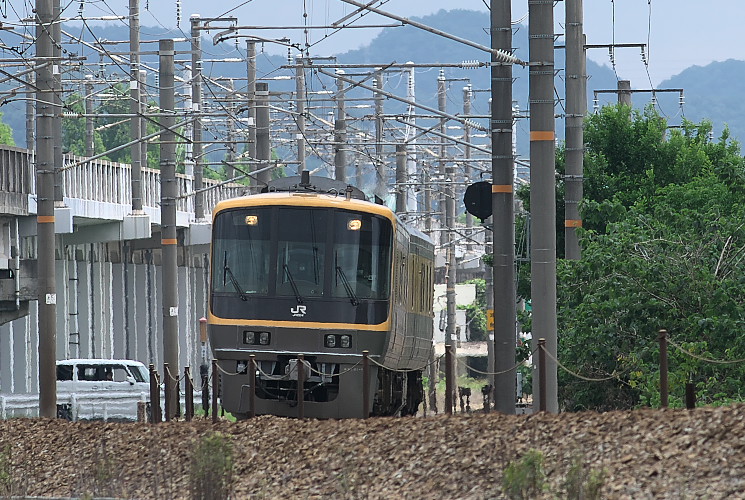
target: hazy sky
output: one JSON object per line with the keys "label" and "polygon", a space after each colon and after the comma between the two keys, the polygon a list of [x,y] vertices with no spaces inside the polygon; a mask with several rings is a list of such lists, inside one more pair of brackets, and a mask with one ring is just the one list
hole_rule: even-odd
{"label": "hazy sky", "polygon": [[[745,54],[737,34],[742,32],[742,20],[745,16],[745,0],[584,0],[585,29],[588,44],[630,43],[648,43],[649,78],[639,48],[618,49],[615,55],[616,71],[621,78],[630,79],[634,87],[648,86],[650,80],[655,85],[692,65],[705,65],[714,60],[745,59]],[[225,14],[237,17],[239,25],[267,26],[303,26],[303,13],[307,12],[307,24],[326,25],[357,9],[341,0],[169,0],[140,0],[141,24],[147,26],[177,27],[177,3],[181,5],[180,27],[188,33],[190,16],[215,17]],[[317,30],[309,34],[310,43],[318,42],[310,52],[315,55],[329,55],[368,44],[379,29],[348,29],[334,34],[329,30]],[[442,9],[460,8],[486,11],[489,0],[388,0],[380,9],[405,17],[424,16]],[[126,15],[129,0],[86,0],[85,16],[93,16],[113,12]],[[512,0],[513,21],[527,17],[527,0]],[[593,49],[587,52],[590,58],[602,64],[611,65],[608,49]],[[288,31],[281,33],[265,31],[265,35],[276,37],[287,36],[298,42],[306,42],[302,30]],[[563,31],[564,2],[557,2],[555,13],[558,34]],[[385,24],[393,21],[371,14],[357,22],[363,24]],[[70,15],[76,15],[81,2],[70,2]],[[278,46],[275,53],[285,53]]]}

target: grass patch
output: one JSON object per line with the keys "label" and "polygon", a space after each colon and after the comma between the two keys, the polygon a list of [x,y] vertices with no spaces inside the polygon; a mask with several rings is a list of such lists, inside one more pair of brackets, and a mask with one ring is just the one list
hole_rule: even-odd
{"label": "grass patch", "polygon": [[232,443],[228,437],[220,433],[216,432],[203,436],[195,451],[191,465],[190,478],[190,490],[191,498],[195,500],[212,500],[229,498],[232,489],[233,477],[233,454]]}

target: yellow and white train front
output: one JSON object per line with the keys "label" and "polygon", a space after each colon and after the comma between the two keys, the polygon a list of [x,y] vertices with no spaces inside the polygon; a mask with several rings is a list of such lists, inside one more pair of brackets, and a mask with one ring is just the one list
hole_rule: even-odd
{"label": "yellow and white train front", "polygon": [[[358,417],[362,415],[362,374],[360,362],[363,350],[367,350],[374,360],[383,356],[390,324],[391,304],[392,250],[396,219],[386,207],[348,198],[314,194],[269,193],[220,202],[214,210],[209,314],[208,321],[211,348],[222,372],[221,399],[225,409],[241,417],[247,413],[252,390],[257,414],[296,416],[297,390],[303,390],[304,416],[326,418]],[[251,354],[255,355],[257,368],[255,388],[249,386],[248,361]],[[299,388],[297,373],[298,354],[304,354],[305,383]],[[376,384],[371,376],[371,402]]]}

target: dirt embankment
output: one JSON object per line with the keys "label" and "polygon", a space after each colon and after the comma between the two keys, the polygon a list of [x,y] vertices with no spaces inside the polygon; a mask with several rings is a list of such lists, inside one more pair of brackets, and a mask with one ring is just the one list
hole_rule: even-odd
{"label": "dirt embankment", "polygon": [[602,473],[602,498],[644,499],[648,498],[693,499],[745,498],[745,404],[721,408],[701,408],[694,410],[643,410],[622,412],[519,416],[480,414],[418,418],[334,421],[298,420],[263,417],[240,423],[197,421],[191,423],[135,424],[73,423],[63,421],[19,419],[0,421],[0,488],[14,488],[12,493],[43,496],[95,495],[128,498],[188,498],[193,455],[201,439],[213,432],[222,433],[233,449],[233,498],[350,498],[473,499],[506,498],[502,485],[504,469],[533,449],[541,451],[547,482],[544,495],[548,498],[567,498],[567,489]]}

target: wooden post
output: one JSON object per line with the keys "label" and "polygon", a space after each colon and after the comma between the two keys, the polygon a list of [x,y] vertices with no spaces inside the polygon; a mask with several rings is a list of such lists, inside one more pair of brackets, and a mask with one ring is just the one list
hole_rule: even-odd
{"label": "wooden post", "polygon": [[164,363],[164,380],[165,420],[167,422],[171,420],[171,414],[172,410],[171,406],[172,384],[172,378],[170,372],[168,363]]}
{"label": "wooden post", "polygon": [[452,380],[453,376],[453,360],[452,345],[445,345],[445,377],[446,381],[445,404],[445,410],[446,414],[451,415],[453,412],[453,393],[454,381]]}
{"label": "wooden post", "polygon": [[298,354],[297,363],[297,398],[298,418],[304,418],[304,380],[305,376],[304,369],[304,354]]}
{"label": "wooden post", "polygon": [[660,351],[660,389],[661,407],[665,408],[668,407],[668,397],[669,393],[668,378],[668,367],[667,344],[667,332],[665,329],[661,329],[658,336]]}
{"label": "wooden post", "polygon": [[192,420],[194,413],[194,403],[193,396],[194,390],[192,381],[190,373],[190,367],[186,366],[184,370],[185,403],[185,420],[188,422]]}
{"label": "wooden post", "polygon": [[255,387],[256,383],[256,364],[255,355],[251,354],[249,357],[249,363],[248,367],[249,373],[249,382],[250,390],[249,405],[248,418],[252,418],[255,417],[255,395],[256,391]]}
{"label": "wooden post", "polygon": [[137,406],[137,422],[139,423],[143,423],[147,422],[146,407],[146,402],[144,401],[138,401]]}
{"label": "wooden post", "polygon": [[363,355],[362,362],[362,367],[363,387],[362,385],[363,397],[362,401],[363,403],[363,419],[368,418],[370,410],[369,399],[370,381],[369,350],[363,350],[362,355]]}
{"label": "wooden post", "polygon": [[686,409],[694,409],[696,405],[695,386],[691,381],[686,384]]}
{"label": "wooden post", "polygon": [[218,364],[216,359],[212,359],[212,363],[212,422],[213,424],[217,423],[218,419],[217,402],[218,397],[219,381]]}
{"label": "wooden post", "polygon": [[546,355],[545,351],[546,347],[546,339],[540,338],[538,342],[538,348],[539,364],[538,368],[539,376],[539,404],[538,411],[547,411],[546,383],[547,379],[546,374],[547,370],[546,363]]}
{"label": "wooden post", "polygon": [[161,421],[160,406],[160,393],[157,375],[153,364],[149,364],[150,378],[150,392],[151,412],[151,416],[150,420],[153,424]]}

